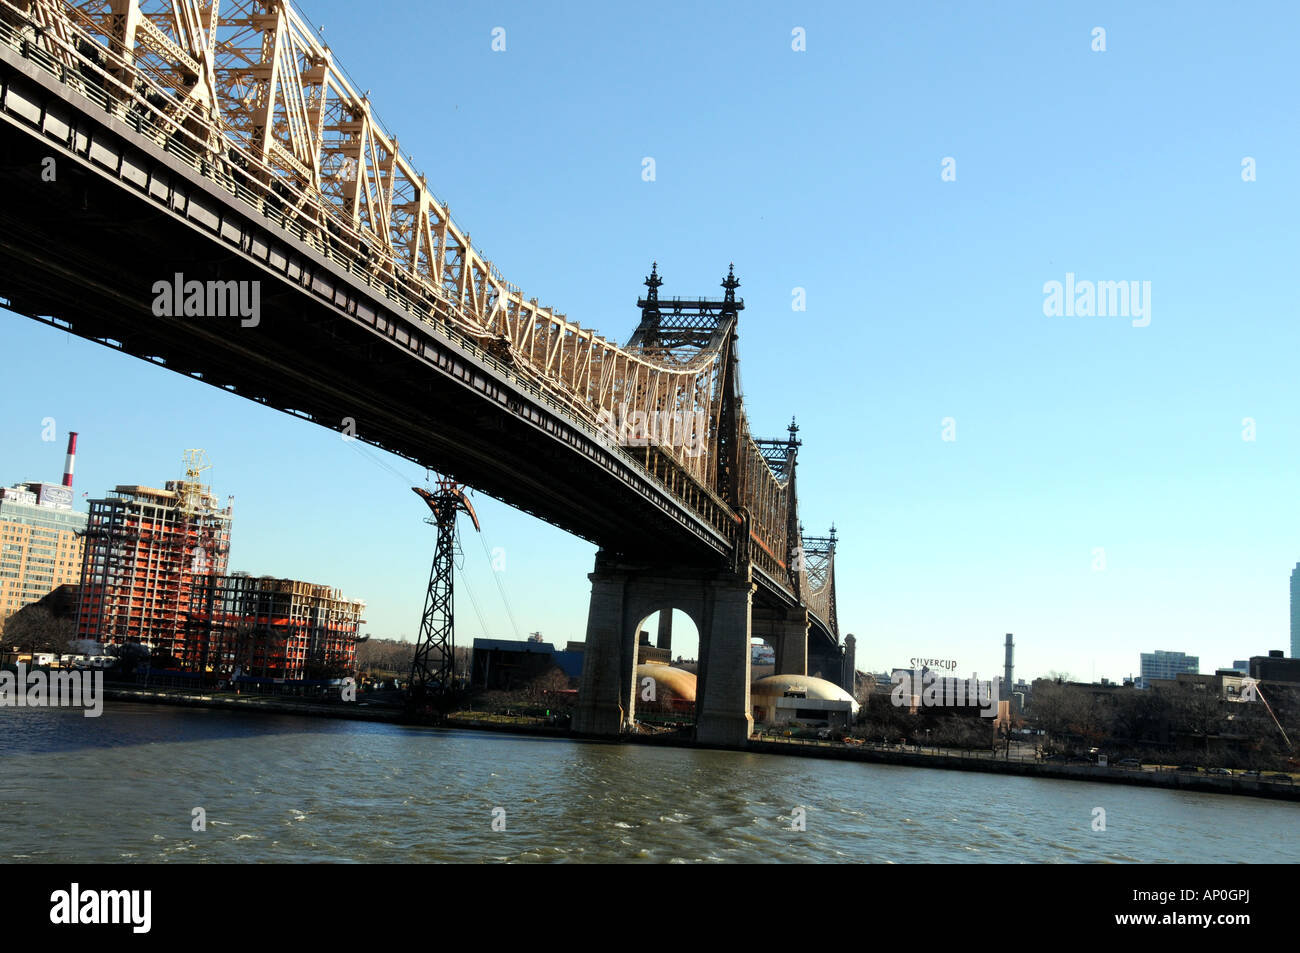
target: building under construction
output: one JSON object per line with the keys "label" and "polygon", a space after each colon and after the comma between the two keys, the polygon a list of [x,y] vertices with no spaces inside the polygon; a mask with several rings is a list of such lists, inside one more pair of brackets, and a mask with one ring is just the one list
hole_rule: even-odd
{"label": "building under construction", "polygon": [[202,450],[186,451],[184,480],[168,481],[163,489],[123,484],[104,499],[90,501],[77,616],[78,637],[112,645],[137,642],[149,648],[155,662],[228,679],[235,674],[291,680],[349,676],[355,668],[356,639],[365,603],[344,598],[337,589],[300,581],[227,572],[233,507],[223,507],[200,477],[209,467]]}
{"label": "building under construction", "polygon": [[226,574],[233,507],[228,503],[223,509],[200,476],[209,466],[201,450],[186,451],[184,480],[167,481],[163,490],[139,485],[120,485],[104,499],[90,501],[83,560],[77,625],[78,637],[109,644],[140,643],[154,650],[155,656],[172,656],[180,661],[193,656],[200,646],[193,644],[194,629],[188,618],[197,582]]}
{"label": "building under construction", "polygon": [[189,615],[197,637],[187,640],[193,651],[184,662],[192,670],[230,675],[239,672],[247,676],[290,680],[333,678],[351,675],[355,669],[356,638],[365,602],[345,599],[335,588],[300,581],[235,574],[199,579]]}

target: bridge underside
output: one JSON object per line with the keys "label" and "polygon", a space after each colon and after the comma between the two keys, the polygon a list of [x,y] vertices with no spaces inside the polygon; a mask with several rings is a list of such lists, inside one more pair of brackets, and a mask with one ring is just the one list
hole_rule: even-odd
{"label": "bridge underside", "polygon": [[[60,99],[58,85],[0,45],[0,189],[0,293],[10,309],[338,431],[354,420],[356,437],[443,473],[606,548],[712,566],[721,565],[730,544],[596,432],[578,425],[522,379],[507,379],[478,355],[397,309],[369,283],[237,203],[190,167],[93,105]],[[178,272],[186,281],[259,282],[260,321],[245,327],[239,317],[157,317],[153,312],[155,282],[171,282]],[[115,390],[106,376],[105,395]]]}

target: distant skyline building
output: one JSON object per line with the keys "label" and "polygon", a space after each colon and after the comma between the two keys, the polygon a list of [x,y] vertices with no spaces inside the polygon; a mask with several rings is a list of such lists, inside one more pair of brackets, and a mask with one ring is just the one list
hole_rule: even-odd
{"label": "distant skyline building", "polygon": [[1199,674],[1199,657],[1187,655],[1181,652],[1158,650],[1151,653],[1140,653],[1140,687],[1149,688],[1151,679],[1175,679],[1179,673]]}
{"label": "distant skyline building", "polygon": [[76,585],[80,579],[87,514],[73,509],[72,487],[51,483],[28,482],[0,489],[0,623],[25,606],[36,602],[63,584]]}

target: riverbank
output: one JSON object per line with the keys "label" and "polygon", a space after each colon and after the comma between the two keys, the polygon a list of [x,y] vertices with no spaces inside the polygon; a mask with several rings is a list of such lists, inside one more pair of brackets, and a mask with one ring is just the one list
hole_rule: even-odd
{"label": "riverbank", "polygon": [[[437,727],[608,743],[718,750],[742,750],[757,753],[1063,780],[1158,787],[1187,791],[1300,801],[1300,785],[1240,775],[1222,776],[1171,770],[1133,769],[1087,764],[1060,764],[853,745],[830,742],[752,738],[744,748],[704,744],[677,734],[636,734],[615,739],[579,736],[563,728],[547,725],[453,717]],[[188,707],[202,707],[257,714],[276,714],[337,718],[397,724],[416,724],[404,712],[394,709],[222,694],[199,694],[106,687],[105,695],[109,700]]]}
{"label": "riverbank", "polygon": [[387,709],[353,706],[344,707],[340,704],[278,699],[273,697],[224,693],[195,693],[137,688],[117,688],[106,686],[104,692],[106,700],[188,707],[197,707],[246,712],[251,714],[266,713],[397,723],[403,720],[401,712]]}
{"label": "riverbank", "polygon": [[197,693],[137,688],[119,688],[105,687],[106,699],[135,703],[207,708],[255,714],[280,714],[425,726],[565,737],[571,735],[567,729],[539,723],[531,724],[518,720],[494,720],[491,716],[463,717],[452,716],[438,726],[412,718],[403,710],[389,706],[373,706],[332,702],[319,702],[254,695],[237,695],[229,692],[211,693]]}

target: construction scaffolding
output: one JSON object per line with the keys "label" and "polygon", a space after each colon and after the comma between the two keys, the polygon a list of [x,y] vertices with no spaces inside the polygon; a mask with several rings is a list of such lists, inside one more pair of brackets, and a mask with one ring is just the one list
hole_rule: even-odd
{"label": "construction scaffolding", "polygon": [[183,660],[195,652],[188,615],[198,584],[227,572],[233,506],[221,507],[209,487],[198,480],[208,465],[201,450],[186,452],[186,479],[166,482],[164,490],[140,485],[120,485],[104,499],[90,501],[82,568],[82,580],[77,619],[78,637],[110,644],[139,643],[153,650],[155,655]]}
{"label": "construction scaffolding", "polygon": [[238,674],[266,678],[291,680],[336,678],[351,675],[355,669],[356,638],[366,603],[347,599],[335,588],[294,580],[236,574],[209,577],[198,582],[189,616],[193,632],[191,656],[184,660],[186,669],[228,677]]}

